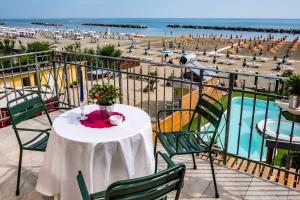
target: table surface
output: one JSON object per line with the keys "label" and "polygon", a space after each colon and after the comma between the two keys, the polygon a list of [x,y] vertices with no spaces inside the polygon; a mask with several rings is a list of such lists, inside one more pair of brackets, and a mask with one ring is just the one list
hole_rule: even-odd
{"label": "table surface", "polygon": [[[140,132],[142,128],[151,126],[150,118],[148,114],[140,109],[131,106],[120,104],[115,104],[112,111],[121,113],[125,116],[125,120],[122,125],[115,126],[108,128],[92,128],[83,126],[80,122],[80,115],[81,111],[79,107],[68,111],[56,118],[54,122],[52,127],[57,134],[63,138],[69,140],[77,142],[88,143],[94,143],[111,142],[120,140],[127,137],[130,137]],[[86,105],[84,110],[85,114],[91,113],[93,111],[100,108],[98,105]]]}

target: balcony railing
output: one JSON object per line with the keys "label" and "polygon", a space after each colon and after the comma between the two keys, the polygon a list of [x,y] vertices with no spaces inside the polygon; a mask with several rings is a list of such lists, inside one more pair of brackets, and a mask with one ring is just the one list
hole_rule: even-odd
{"label": "balcony railing", "polygon": [[[297,122],[299,118],[282,110],[275,102],[276,99],[284,99],[285,88],[284,79],[278,76],[263,76],[259,74],[221,71],[213,68],[201,68],[170,64],[162,64],[134,58],[114,58],[95,55],[52,51],[0,57],[0,86],[1,90],[0,105],[1,112],[0,121],[1,127],[9,125],[9,119],[6,112],[6,101],[30,92],[35,92],[42,96],[50,111],[58,109],[67,109],[79,106],[80,86],[79,74],[83,73],[85,104],[91,103],[88,98],[89,90],[93,84],[111,83],[118,88],[122,95],[116,102],[141,108],[149,114],[153,122],[153,127],[155,131],[156,117],[159,110],[167,108],[194,108],[201,93],[206,93],[220,100],[226,109],[221,125],[215,147],[226,164],[227,156],[233,156],[284,172],[286,176],[290,174],[295,175],[298,181],[300,175],[296,166],[300,165],[299,161],[293,159],[300,149],[300,145],[295,139],[300,128]],[[164,130],[173,131],[185,129],[192,113],[184,112],[177,112],[164,116],[157,116],[163,119]],[[209,129],[209,124],[201,127],[196,119],[193,123],[193,129]],[[285,131],[286,141],[281,138],[282,131]],[[275,132],[275,137],[270,137],[269,131]],[[290,132],[286,134],[286,129]]]}

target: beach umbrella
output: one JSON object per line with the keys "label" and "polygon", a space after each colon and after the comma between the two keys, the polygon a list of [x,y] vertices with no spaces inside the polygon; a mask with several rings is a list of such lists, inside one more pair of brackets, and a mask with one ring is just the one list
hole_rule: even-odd
{"label": "beach umbrella", "polygon": [[282,64],[284,64],[286,61],[286,56],[284,56],[282,60]]}
{"label": "beach umbrella", "polygon": [[260,49],[259,56],[262,56],[263,52],[262,53],[262,49]]}
{"label": "beach umbrella", "polygon": [[229,58],[229,51],[227,51],[226,56],[226,58]]}
{"label": "beach umbrella", "polygon": [[244,68],[247,64],[246,63],[246,59],[245,58],[243,62],[243,66]]}
{"label": "beach umbrella", "polygon": [[280,68],[281,63],[279,61],[277,64],[276,70],[279,70],[277,71],[281,70],[281,66]]}
{"label": "beach umbrella", "polygon": [[172,49],[173,47],[173,41],[169,41],[169,48]]}
{"label": "beach umbrella", "polygon": [[256,59],[256,54],[254,54],[253,57],[253,61],[257,60]]}

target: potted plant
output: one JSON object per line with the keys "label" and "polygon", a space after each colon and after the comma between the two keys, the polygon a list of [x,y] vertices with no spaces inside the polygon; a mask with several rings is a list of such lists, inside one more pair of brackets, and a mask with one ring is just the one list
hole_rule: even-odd
{"label": "potted plant", "polygon": [[98,85],[100,84],[95,84],[89,91],[89,96],[92,101],[98,105],[101,112],[103,114],[108,118],[113,110],[113,106],[117,97],[120,97],[120,93],[119,93],[118,89],[115,88],[114,85],[108,84]]}
{"label": "potted plant", "polygon": [[288,80],[286,80],[286,86],[290,95],[289,98],[289,107],[295,109],[299,108],[300,106],[300,74],[294,74],[290,76]]}

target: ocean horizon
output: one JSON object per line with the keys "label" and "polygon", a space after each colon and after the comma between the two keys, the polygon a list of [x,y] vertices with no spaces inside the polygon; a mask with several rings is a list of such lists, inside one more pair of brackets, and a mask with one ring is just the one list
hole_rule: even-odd
{"label": "ocean horizon", "polygon": [[[260,36],[260,35],[265,36],[269,35],[269,33],[239,31],[215,30],[193,29],[186,29],[184,28],[176,29],[165,27],[170,24],[189,25],[212,26],[239,27],[254,28],[265,28],[288,29],[300,29],[300,19],[290,19],[246,18],[28,18],[26,19],[0,19],[0,23],[4,23],[9,27],[32,28],[39,28],[55,30],[82,30],[102,32],[106,31],[108,27],[88,26],[83,26],[82,23],[101,23],[120,24],[147,25],[146,29],[110,27],[112,32],[121,33],[139,33],[151,36],[162,36],[167,35],[167,36],[193,35],[213,35],[238,35],[242,34],[245,38]],[[43,22],[60,23],[64,26],[54,27],[36,25],[30,24],[33,22],[38,22]],[[284,35],[288,35],[288,39],[293,39],[296,35],[290,34],[272,33],[276,39]]]}

